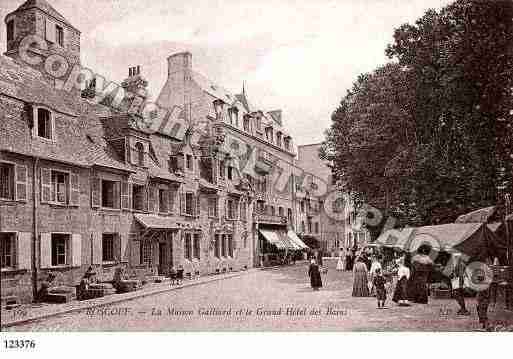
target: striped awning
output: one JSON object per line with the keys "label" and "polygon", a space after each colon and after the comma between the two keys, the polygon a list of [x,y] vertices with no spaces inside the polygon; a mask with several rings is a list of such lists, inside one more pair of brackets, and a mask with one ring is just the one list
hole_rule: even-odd
{"label": "striped awning", "polygon": [[294,232],[293,235],[283,230],[269,230],[261,229],[260,232],[265,239],[270,243],[274,245],[279,249],[296,250],[300,250],[308,248],[299,238],[295,239],[294,236],[297,237]]}
{"label": "striped awning", "polygon": [[297,235],[294,231],[290,230],[288,230],[287,235],[290,241],[294,243],[297,247],[300,247],[297,249],[307,249],[309,248]]}

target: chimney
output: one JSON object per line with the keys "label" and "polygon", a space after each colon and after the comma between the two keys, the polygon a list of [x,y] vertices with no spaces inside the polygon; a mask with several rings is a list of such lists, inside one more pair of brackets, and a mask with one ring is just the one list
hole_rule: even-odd
{"label": "chimney", "polygon": [[141,68],[138,64],[138,66],[132,67],[129,68],[129,74],[128,78],[123,81],[121,85],[125,91],[125,101],[132,102],[136,98],[138,99],[137,103],[144,103],[144,102],[148,96],[147,89],[148,83],[141,75]]}
{"label": "chimney", "polygon": [[192,70],[192,54],[189,52],[182,52],[171,55],[168,59],[168,75],[171,76],[177,73],[190,74]]}

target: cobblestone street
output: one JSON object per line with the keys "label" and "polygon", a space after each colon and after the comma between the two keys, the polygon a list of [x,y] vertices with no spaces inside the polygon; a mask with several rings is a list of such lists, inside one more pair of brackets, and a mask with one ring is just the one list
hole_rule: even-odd
{"label": "cobblestone street", "polygon": [[[351,298],[352,274],[348,272],[336,272],[331,264],[327,275],[323,276],[324,288],[318,292],[313,292],[309,286],[304,265],[273,270],[251,272],[242,276],[138,299],[103,308],[64,315],[7,329],[11,331],[155,331],[190,331],[223,330],[229,331],[278,330],[315,331],[319,330],[352,331],[457,331],[478,330],[474,301],[469,299],[472,317],[459,317],[455,314],[457,307],[453,300],[430,300],[429,305],[413,305],[409,308],[397,307],[389,301],[389,309],[377,310],[374,298]],[[498,313],[491,307],[490,320],[497,322]],[[512,312],[507,312],[508,319],[503,317],[505,312],[501,310],[501,320],[513,320]]]}

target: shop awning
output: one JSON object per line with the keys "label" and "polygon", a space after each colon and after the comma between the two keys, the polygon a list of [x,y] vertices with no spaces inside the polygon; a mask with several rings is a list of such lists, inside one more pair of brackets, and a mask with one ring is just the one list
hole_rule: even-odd
{"label": "shop awning", "polygon": [[260,232],[267,241],[271,244],[275,245],[278,249],[297,250],[301,248],[297,245],[288,238],[287,232],[278,230],[267,230],[261,229]]}
{"label": "shop awning", "polygon": [[300,250],[309,248],[297,235],[294,231],[290,230],[287,233],[287,235],[290,241],[296,245]]}
{"label": "shop awning", "polygon": [[134,214],[134,216],[137,222],[147,229],[160,230],[165,230],[178,229],[177,223],[175,219],[170,217],[164,217],[156,215]]}

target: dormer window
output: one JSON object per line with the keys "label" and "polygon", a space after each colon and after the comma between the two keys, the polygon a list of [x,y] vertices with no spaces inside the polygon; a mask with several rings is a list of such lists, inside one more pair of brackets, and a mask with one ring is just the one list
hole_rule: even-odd
{"label": "dormer window", "polygon": [[229,112],[230,124],[235,126],[238,127],[239,125],[238,113],[238,109],[235,107],[233,107],[229,109]]}
{"label": "dormer window", "polygon": [[64,31],[62,27],[58,25],[56,25],[56,41],[59,46],[63,47],[64,45]]}
{"label": "dormer window", "polygon": [[186,157],[186,169],[189,171],[193,171],[193,156],[189,154],[187,154]]}
{"label": "dormer window", "polygon": [[287,137],[284,139],[284,143],[285,149],[289,151],[290,149],[290,137]]}
{"label": "dormer window", "polygon": [[279,131],[276,135],[276,145],[279,147],[283,146],[282,145],[282,133],[280,132]]}
{"label": "dormer window", "polygon": [[213,104],[214,105],[214,109],[216,114],[216,119],[220,119],[222,115],[224,105],[223,101],[219,100],[215,100]]}
{"label": "dormer window", "polygon": [[35,108],[34,125],[34,132],[35,136],[46,139],[53,140],[55,136],[54,135],[54,129],[53,118],[52,113],[48,110],[44,108]]}
{"label": "dormer window", "polygon": [[144,157],[145,153],[144,152],[144,147],[142,143],[141,142],[137,142],[135,146],[137,155],[137,165],[143,167],[144,165],[145,160]]}
{"label": "dormer window", "polygon": [[15,25],[14,20],[11,20],[7,22],[7,43],[14,41],[15,27]]}
{"label": "dormer window", "polygon": [[245,117],[244,119],[243,128],[244,126],[244,131],[249,132],[250,132],[250,121],[249,117]]}
{"label": "dormer window", "polygon": [[268,141],[272,143],[273,143],[273,129],[272,127],[268,127],[267,129],[266,127],[266,136]]}

